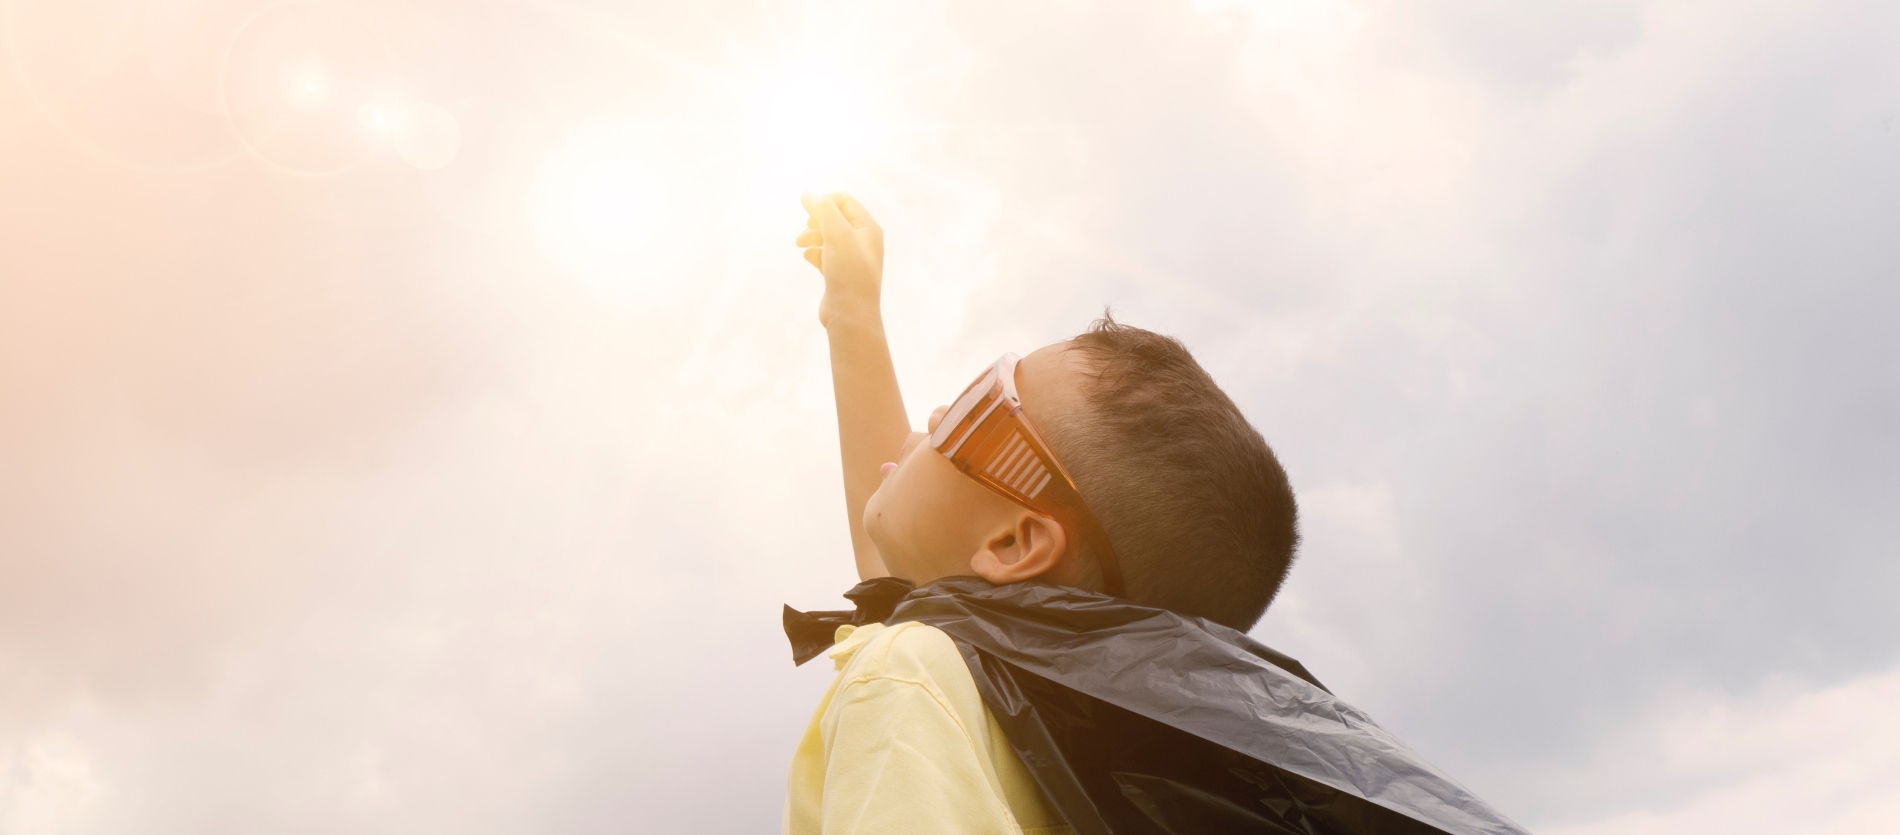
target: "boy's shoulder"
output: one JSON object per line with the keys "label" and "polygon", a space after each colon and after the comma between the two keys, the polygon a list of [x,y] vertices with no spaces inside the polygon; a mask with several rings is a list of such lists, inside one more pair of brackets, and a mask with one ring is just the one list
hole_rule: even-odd
{"label": "boy's shoulder", "polygon": [[[956,746],[971,746],[992,753],[1005,748],[955,640],[937,627],[911,621],[888,626],[881,624],[840,628],[841,638],[829,653],[839,672],[832,693],[819,710],[824,731],[835,733],[844,723],[864,727],[886,727],[893,723],[910,725],[946,722],[942,727],[955,729],[962,740]],[[941,747],[951,746],[953,741],[947,737],[939,741]],[[918,728],[909,726],[905,733],[915,734]]]}
{"label": "boy's shoulder", "polygon": [[840,627],[830,656],[839,672],[832,690],[821,701],[795,759],[787,807],[788,833],[832,831],[814,823],[834,808],[858,822],[857,832],[1022,832],[1028,835],[1066,835],[1069,831],[1019,759],[984,704],[956,642],[941,629],[921,622]]}
{"label": "boy's shoulder", "polygon": [[873,624],[858,627],[844,626],[839,628],[837,643],[828,653],[840,675],[840,684],[876,678],[940,685],[947,683],[966,682],[973,690],[973,680],[958,648],[948,634],[933,626],[915,622],[904,622],[893,625]]}

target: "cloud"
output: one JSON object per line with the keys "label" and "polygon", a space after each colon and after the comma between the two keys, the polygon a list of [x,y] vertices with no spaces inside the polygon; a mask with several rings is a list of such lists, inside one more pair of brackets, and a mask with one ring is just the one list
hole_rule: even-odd
{"label": "cloud", "polygon": [[1890,707],[1900,698],[1900,670],[1891,670],[1822,688],[1801,688],[1785,683],[1744,699],[1711,698],[1630,730],[1618,749],[1591,764],[1591,772],[1620,774],[1622,782],[1681,781],[1699,785],[1676,802],[1581,823],[1544,828],[1554,835],[1605,833],[1784,832],[1849,833],[1878,831],[1900,815],[1900,794],[1893,791],[1900,772],[1900,726]]}

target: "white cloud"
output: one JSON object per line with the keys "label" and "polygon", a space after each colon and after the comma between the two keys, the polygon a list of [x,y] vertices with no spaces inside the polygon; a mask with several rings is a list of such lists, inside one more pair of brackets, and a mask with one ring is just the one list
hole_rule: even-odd
{"label": "white cloud", "polygon": [[88,822],[101,789],[88,760],[76,741],[57,733],[45,733],[30,742],[18,756],[0,761],[0,831],[15,835],[57,835],[78,830]]}
{"label": "white cloud", "polygon": [[1538,828],[1549,835],[1715,835],[1746,835],[1794,832],[1841,835],[1887,831],[1900,819],[1900,683],[1900,667],[1820,689],[1792,691],[1785,684],[1748,699],[1710,698],[1634,730],[1620,750],[1591,764],[1593,770],[1625,774],[1624,783],[1670,783],[1696,787],[1676,799],[1586,822]]}

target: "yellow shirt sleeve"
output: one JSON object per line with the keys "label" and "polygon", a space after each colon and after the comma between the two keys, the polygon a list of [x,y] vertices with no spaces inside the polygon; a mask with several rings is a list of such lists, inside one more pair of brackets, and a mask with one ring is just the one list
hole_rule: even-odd
{"label": "yellow shirt sleeve", "polygon": [[876,624],[846,633],[831,654],[840,674],[818,709],[794,757],[786,807],[785,831],[794,835],[871,835],[885,833],[972,835],[979,833],[1067,833],[987,713],[954,643],[941,631],[915,623],[888,628]]}

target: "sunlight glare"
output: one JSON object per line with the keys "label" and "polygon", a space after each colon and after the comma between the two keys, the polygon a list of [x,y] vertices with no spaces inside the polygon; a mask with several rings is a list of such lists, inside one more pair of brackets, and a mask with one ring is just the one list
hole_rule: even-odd
{"label": "sunlight glare", "polygon": [[534,212],[538,238],[563,265],[601,296],[663,304],[681,277],[755,247],[782,244],[780,230],[802,223],[796,195],[811,191],[861,190],[874,182],[894,126],[871,80],[888,78],[889,73],[856,69],[844,52],[807,45],[792,57],[701,68],[701,76],[710,82],[684,118],[604,111],[569,126],[570,134],[542,169]]}
{"label": "sunlight glare", "polygon": [[745,139],[762,184],[783,193],[811,190],[829,190],[865,164],[878,149],[886,131],[862,78],[836,65],[808,62],[765,74],[758,79],[747,98],[750,121],[745,127]]}

